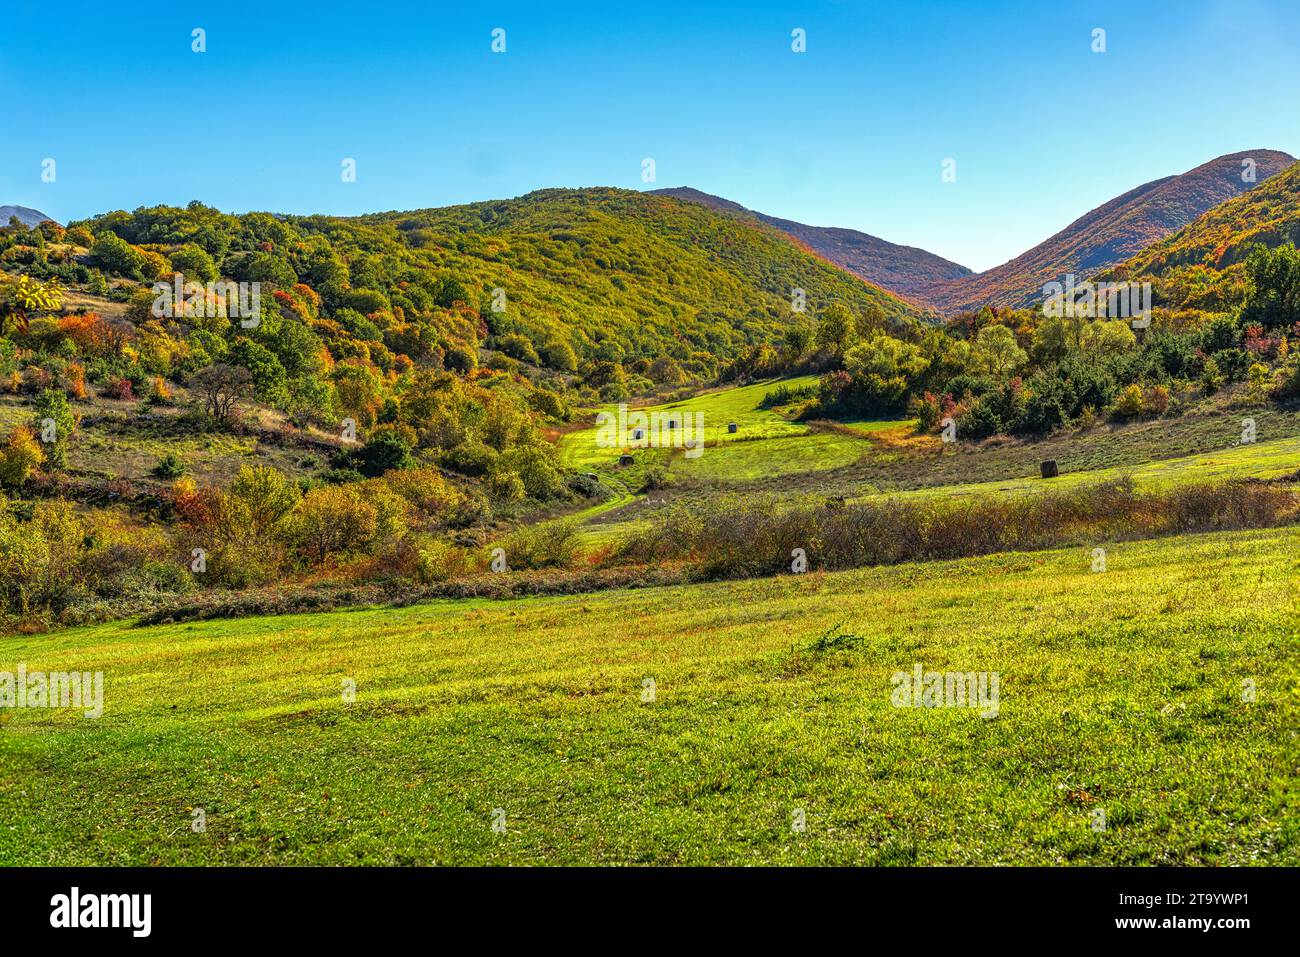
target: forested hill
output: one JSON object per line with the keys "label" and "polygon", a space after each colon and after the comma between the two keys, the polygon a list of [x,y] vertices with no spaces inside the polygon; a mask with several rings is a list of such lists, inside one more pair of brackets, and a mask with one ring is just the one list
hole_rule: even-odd
{"label": "forested hill", "polygon": [[1174,234],[1146,249],[1103,275],[1109,279],[1151,280],[1155,285],[1159,301],[1166,306],[1224,312],[1243,304],[1250,291],[1246,263],[1251,251],[1261,245],[1270,249],[1300,241],[1300,164],[1295,164],[1258,185],[1255,189],[1217,205]]}
{"label": "forested hill", "polygon": [[[871,305],[895,322],[914,315],[913,306],[824,262],[775,229],[746,218],[665,197],[611,188],[541,190],[518,198],[443,208],[352,217],[286,216],[258,213],[228,215],[193,202],[188,208],[160,207],[105,214],[79,224],[96,237],[108,231],[147,253],[171,257],[163,272],[187,263],[192,243],[212,262],[199,270],[238,280],[269,282],[284,290],[304,283],[322,298],[321,316],[341,319],[345,330],[416,360],[457,347],[492,346],[515,334],[530,341],[532,349],[516,344],[516,352],[537,352],[540,366],[570,373],[587,361],[673,360],[692,378],[709,379],[722,364],[756,343],[780,343],[792,324],[810,325],[818,312],[835,300],[858,312]],[[481,318],[481,329],[465,323],[446,313],[459,301]],[[795,289],[804,290],[806,310],[792,308]]]}
{"label": "forested hill", "polygon": [[749,210],[735,202],[688,187],[654,190],[656,194],[672,196],[717,209],[745,214],[781,230],[807,246],[819,255],[863,279],[904,296],[914,296],[923,289],[943,281],[971,275],[972,270],[922,249],[896,244],[854,229],[814,226]]}
{"label": "forested hill", "polygon": [[1221,156],[1185,173],[1149,182],[1117,197],[1087,213],[1056,234],[1012,260],[986,272],[941,283],[920,291],[923,298],[947,314],[978,309],[985,304],[1025,307],[1041,300],[1043,285],[1070,273],[1085,277],[1121,262],[1183,227],[1214,206],[1254,188],[1296,161],[1286,152],[1258,149]]}
{"label": "forested hill", "polygon": [[874,302],[892,319],[915,314],[912,307],[879,288],[857,280],[814,256],[777,230],[738,215],[646,193],[607,188],[540,190],[515,199],[401,213],[375,214],[346,222],[389,231],[384,238],[398,240],[414,260],[437,272],[448,272],[485,291],[502,286],[518,312],[505,321],[535,340],[566,329],[580,355],[605,340],[616,339],[628,355],[678,354],[682,346],[726,357],[750,342],[779,341],[790,323],[802,317],[792,309],[792,290],[805,290],[806,318],[836,300],[859,310]]}

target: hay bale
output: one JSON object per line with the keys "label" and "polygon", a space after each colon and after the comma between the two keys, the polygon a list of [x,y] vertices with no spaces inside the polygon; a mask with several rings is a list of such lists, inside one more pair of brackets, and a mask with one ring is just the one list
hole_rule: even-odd
{"label": "hay bale", "polygon": [[1040,467],[1041,477],[1045,479],[1058,477],[1059,473],[1057,462],[1054,460],[1046,460],[1041,462]]}

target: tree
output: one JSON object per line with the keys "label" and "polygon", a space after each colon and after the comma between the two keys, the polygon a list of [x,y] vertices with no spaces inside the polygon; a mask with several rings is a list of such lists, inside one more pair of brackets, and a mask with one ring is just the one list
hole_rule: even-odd
{"label": "tree", "polygon": [[69,441],[76,427],[77,419],[64,392],[60,389],[46,388],[36,400],[33,430],[40,438],[45,450],[45,458],[50,465],[56,468],[66,468],[66,458]]}
{"label": "tree", "polygon": [[235,342],[230,353],[231,362],[246,369],[250,374],[255,397],[261,402],[277,405],[287,402],[287,376],[285,368],[278,357],[263,345],[241,336]]}
{"label": "tree", "polygon": [[229,517],[241,533],[256,540],[264,537],[292,512],[301,497],[297,488],[282,472],[267,466],[243,466],[225,494],[229,505]]}
{"label": "tree", "polygon": [[832,303],[824,311],[817,329],[815,341],[817,346],[838,355],[842,355],[847,351],[856,335],[854,317],[847,307],[840,303]]}
{"label": "tree", "polygon": [[135,248],[110,230],[106,230],[98,235],[90,249],[91,260],[99,268],[133,278],[139,278],[142,259]]}
{"label": "tree", "polygon": [[784,336],[785,344],[791,360],[798,360],[808,353],[813,343],[813,334],[807,327],[800,325],[792,325],[786,329]]}
{"label": "tree", "polygon": [[1135,348],[1137,344],[1136,337],[1128,321],[1116,319],[1117,320],[1096,320],[1083,327],[1080,342],[1082,352],[1103,356],[1112,356],[1121,354]]}
{"label": "tree", "polygon": [[1018,346],[1013,330],[1001,324],[992,324],[982,328],[977,335],[976,344],[977,351],[984,365],[994,376],[1001,378],[1013,372],[1027,361],[1027,354]]}
{"label": "tree", "polygon": [[205,283],[216,280],[219,274],[214,260],[206,250],[194,243],[187,243],[170,254],[170,260],[173,268],[183,274],[186,281],[194,281]]}
{"label": "tree", "polygon": [[886,331],[887,323],[887,315],[883,307],[877,301],[871,301],[865,308],[863,312],[858,318],[856,325],[857,334],[859,338],[868,338],[874,334]]}
{"label": "tree", "polygon": [[1300,320],[1300,253],[1292,243],[1270,250],[1260,245],[1251,252],[1246,261],[1246,270],[1250,285],[1250,291],[1242,313],[1243,322],[1258,323],[1266,327],[1291,326]]}
{"label": "tree", "polygon": [[35,469],[39,467],[44,458],[40,444],[31,430],[18,425],[10,434],[0,452],[0,483],[8,487],[17,487],[22,485]]}
{"label": "tree", "polygon": [[311,561],[318,564],[326,561],[330,555],[364,549],[376,533],[377,513],[373,506],[363,501],[352,488],[334,485],[314,489],[305,496],[290,523],[289,536],[296,548]]}
{"label": "tree", "polygon": [[854,390],[861,398],[868,409],[897,407],[905,400],[913,381],[926,370],[928,363],[919,347],[883,334],[878,334],[852,347],[844,356],[845,371],[851,376]]}
{"label": "tree", "polygon": [[189,386],[198,393],[203,401],[205,412],[219,423],[229,424],[238,401],[251,393],[252,377],[246,369],[222,363],[217,363],[199,370],[190,380]]}

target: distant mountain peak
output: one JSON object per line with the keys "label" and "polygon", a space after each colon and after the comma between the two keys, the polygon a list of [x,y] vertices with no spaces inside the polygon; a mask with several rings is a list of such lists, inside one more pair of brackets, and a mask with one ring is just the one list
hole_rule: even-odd
{"label": "distant mountain peak", "polygon": [[44,221],[53,219],[42,212],[28,207],[17,205],[5,205],[0,207],[0,227],[7,226],[11,217],[15,216],[26,226],[30,228]]}
{"label": "distant mountain peak", "polygon": [[1212,208],[1251,189],[1295,163],[1297,158],[1278,150],[1260,149],[1225,154],[1179,175],[1168,176],[1142,184],[1084,214],[1062,230],[1007,263],[978,274],[942,281],[918,292],[921,298],[948,314],[975,310],[986,304],[1023,307],[1040,300],[1043,284],[1061,279],[1067,273],[1088,277],[1122,262],[1181,229]]}
{"label": "distant mountain peak", "polygon": [[869,282],[912,299],[922,289],[940,282],[971,275],[971,269],[921,249],[896,244],[850,228],[813,226],[751,210],[735,202],[689,187],[656,189],[651,192],[707,206],[714,209],[749,215],[784,232],[824,259]]}

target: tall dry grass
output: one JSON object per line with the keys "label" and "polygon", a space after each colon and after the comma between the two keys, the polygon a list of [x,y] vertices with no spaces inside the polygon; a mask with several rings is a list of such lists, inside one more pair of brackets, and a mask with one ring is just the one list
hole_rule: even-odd
{"label": "tall dry grass", "polygon": [[680,506],[629,539],[609,558],[614,563],[690,562],[706,577],[747,577],[790,571],[794,549],[804,549],[810,567],[829,570],[912,561],[961,558],[1001,551],[1026,550],[1205,531],[1273,527],[1300,520],[1300,492],[1293,485],[1246,480],[1188,485],[1140,492],[1128,478],[1068,490],[1003,498],[895,499],[849,503],[804,500],[792,506],[773,498],[721,497],[701,507]]}

